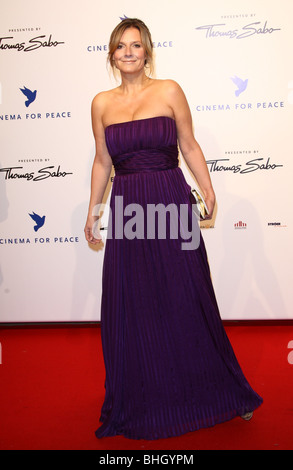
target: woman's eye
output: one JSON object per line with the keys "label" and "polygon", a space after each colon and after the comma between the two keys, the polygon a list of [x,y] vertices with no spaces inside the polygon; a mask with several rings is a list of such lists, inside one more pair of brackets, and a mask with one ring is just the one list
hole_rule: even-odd
{"label": "woman's eye", "polygon": [[142,46],[139,44],[135,44],[134,47],[136,48],[140,48]]}

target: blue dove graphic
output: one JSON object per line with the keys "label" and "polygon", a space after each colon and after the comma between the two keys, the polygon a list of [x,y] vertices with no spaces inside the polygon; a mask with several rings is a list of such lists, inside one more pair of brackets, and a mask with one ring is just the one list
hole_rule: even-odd
{"label": "blue dove graphic", "polygon": [[36,90],[33,92],[27,88],[25,86],[22,90],[20,87],[20,89],[25,96],[27,97],[27,101],[25,101],[25,106],[28,107],[36,98],[37,90]]}
{"label": "blue dove graphic", "polygon": [[235,90],[235,95],[238,97],[240,94],[241,93],[245,91],[247,87],[248,81],[248,79],[244,80],[240,79],[239,77],[235,76],[236,77],[231,77],[231,79],[233,82],[238,88],[239,89]]}
{"label": "blue dove graphic", "polygon": [[39,228],[40,228],[44,225],[45,221],[45,216],[41,217],[33,212],[32,214],[29,214],[32,219],[33,219],[36,224],[34,227],[34,230],[37,232]]}

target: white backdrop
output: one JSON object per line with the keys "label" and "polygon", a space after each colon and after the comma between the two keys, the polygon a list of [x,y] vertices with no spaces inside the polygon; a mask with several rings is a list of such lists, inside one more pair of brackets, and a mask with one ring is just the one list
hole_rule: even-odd
{"label": "white backdrop", "polygon": [[[111,31],[123,16],[141,18],[150,28],[155,46],[156,78],[173,78],[181,85],[188,99],[193,116],[195,136],[203,148],[217,196],[217,208],[214,219],[203,227],[215,289],[223,319],[293,319],[291,278],[292,172],[293,70],[291,49],[293,41],[292,17],[293,4],[292,0],[246,0],[168,0],[130,1],[70,0],[52,0],[47,4],[34,0],[12,0],[1,6],[0,31],[0,120],[1,142],[0,167],[0,268],[1,322],[100,321],[101,277],[104,249],[92,249],[84,240],[83,230],[87,212],[94,147],[90,117],[91,101],[97,92],[117,86],[106,69],[107,44]],[[181,165],[190,185],[193,180],[182,160]],[[41,218],[36,222],[31,218],[35,214]],[[111,190],[110,180],[107,195]]]}

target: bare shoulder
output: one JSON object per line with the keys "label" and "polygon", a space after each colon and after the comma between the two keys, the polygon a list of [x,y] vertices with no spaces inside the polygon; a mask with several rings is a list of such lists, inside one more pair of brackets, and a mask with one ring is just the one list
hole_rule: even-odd
{"label": "bare shoulder", "polygon": [[160,95],[172,110],[175,117],[175,119],[182,119],[182,116],[186,115],[186,112],[189,116],[189,109],[186,97],[184,92],[180,85],[174,80],[170,79],[167,79],[159,81],[158,86],[160,90]]}
{"label": "bare shoulder", "polygon": [[102,112],[103,110],[106,106],[109,99],[110,90],[108,91],[104,91],[100,92],[96,95],[95,96],[92,101],[92,108],[95,112],[96,111]]}
{"label": "bare shoulder", "polygon": [[161,89],[163,91],[170,93],[182,92],[182,88],[180,86],[175,80],[169,79],[157,79],[156,82],[157,87]]}
{"label": "bare shoulder", "polygon": [[102,91],[100,92],[96,95],[95,96],[92,101],[92,106],[91,110],[92,114],[92,120],[97,123],[98,122],[103,125],[104,128],[105,126],[105,117],[110,107],[111,109],[111,104],[113,101],[113,96],[115,93],[116,89],[112,89],[110,90]]}
{"label": "bare shoulder", "polygon": [[183,90],[179,84],[175,80],[169,79],[159,80],[158,87],[159,93],[161,98],[172,108],[174,115],[178,114],[178,110],[180,107],[185,108],[187,101]]}

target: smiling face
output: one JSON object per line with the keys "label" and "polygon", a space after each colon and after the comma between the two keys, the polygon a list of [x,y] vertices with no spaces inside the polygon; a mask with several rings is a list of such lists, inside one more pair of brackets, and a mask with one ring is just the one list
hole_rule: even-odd
{"label": "smiling face", "polygon": [[146,57],[146,52],[141,40],[141,35],[139,30],[135,27],[131,27],[126,29],[122,35],[119,43],[113,55],[113,59],[115,66],[119,69],[121,73],[130,73],[139,72],[143,70],[145,65]]}

